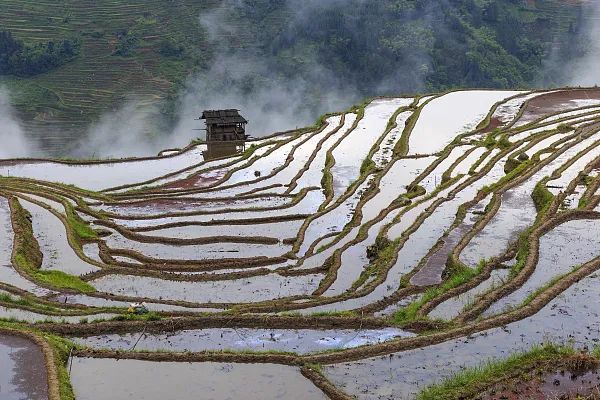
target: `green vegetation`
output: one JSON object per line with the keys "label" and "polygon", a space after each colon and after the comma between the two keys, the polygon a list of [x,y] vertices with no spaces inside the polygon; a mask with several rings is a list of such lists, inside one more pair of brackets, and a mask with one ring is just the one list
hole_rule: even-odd
{"label": "green vegetation", "polygon": [[149,312],[145,314],[137,314],[133,313],[123,314],[117,316],[112,319],[115,321],[134,321],[138,320],[143,321],[156,321],[161,320],[161,316],[155,312]]}
{"label": "green vegetation", "polygon": [[64,273],[65,272],[54,270],[46,270],[42,271],[38,271],[34,274],[34,278],[38,281],[52,286],[58,289],[73,289],[85,293],[95,292],[95,290],[92,286],[78,277]]}
{"label": "green vegetation", "polygon": [[78,277],[67,274],[61,271],[49,270],[40,270],[43,256],[38,243],[34,236],[30,213],[22,207],[16,198],[11,198],[10,200],[16,237],[13,261],[18,268],[29,275],[34,280],[46,285],[59,289],[65,289],[76,290],[82,292],[92,292],[96,290],[93,287],[82,280]]}
{"label": "green vegetation", "polygon": [[414,320],[417,318],[417,313],[422,306],[433,299],[445,293],[451,289],[455,288],[467,282],[480,273],[484,265],[483,263],[480,263],[477,269],[468,268],[457,266],[450,272],[450,276],[441,285],[428,289],[418,300],[399,310],[395,313],[392,319],[395,324],[401,325]]}
{"label": "green vegetation", "polygon": [[[555,84],[561,82],[563,70],[548,61],[542,69],[542,62],[552,56],[559,60],[569,60],[586,53],[582,36],[585,14],[580,3],[554,0],[535,2],[458,0],[453,2],[393,0],[370,2],[351,0],[341,7],[335,2],[302,2],[297,13],[290,13],[287,3],[282,1],[147,1],[101,0],[83,5],[75,0],[64,0],[60,5],[23,0],[15,2],[3,0],[0,21],[8,39],[5,51],[14,55],[8,73],[30,77],[24,80],[6,76],[1,83],[11,88],[12,102],[26,121],[41,129],[49,122],[60,128],[78,131],[125,99],[135,96],[159,108],[164,124],[156,126],[157,132],[175,123],[180,93],[190,75],[211,79],[215,62],[231,55],[237,60],[248,59],[249,68],[242,75],[220,76],[223,90],[234,86],[242,97],[271,84],[282,87],[300,78],[306,90],[302,100],[313,111],[333,88],[332,79],[355,92],[355,98],[420,91],[438,91],[465,86],[502,88],[531,86],[540,82]],[[327,73],[315,74],[315,68],[324,67]],[[218,32],[224,26],[228,34]],[[227,13],[217,12],[221,6]]]}
{"label": "green vegetation", "polygon": [[371,158],[367,157],[368,158],[365,158],[361,164],[360,171],[361,175],[370,173],[371,172],[376,168],[375,163]]}
{"label": "green vegetation", "polygon": [[44,333],[42,336],[48,343],[54,353],[58,376],[60,397],[61,400],[75,400],[75,396],[73,390],[70,379],[69,370],[68,372],[67,367],[71,350],[77,347],[73,343],[66,339],[57,336]]}
{"label": "green vegetation", "polygon": [[26,44],[21,40],[15,39],[9,31],[2,30],[0,33],[0,75],[13,75],[21,77],[28,77],[43,73],[51,70],[70,61],[79,54],[80,44],[78,40],[68,39],[63,39],[57,42],[49,41],[46,43],[39,43],[34,45]]}
{"label": "green vegetation", "polygon": [[543,213],[549,206],[554,198],[554,196],[547,188],[544,181],[537,183],[534,188],[531,196],[532,198],[538,214]]}
{"label": "green vegetation", "polygon": [[326,154],[325,165],[321,181],[321,185],[324,191],[326,198],[330,198],[333,194],[333,176],[331,172],[331,168],[335,165],[335,159],[329,150]]}
{"label": "green vegetation", "polygon": [[71,205],[67,203],[65,203],[66,216],[68,224],[73,230],[76,235],[81,239],[86,240],[90,240],[97,239],[98,235],[96,231],[89,226],[90,225],[83,221],[73,209]]}

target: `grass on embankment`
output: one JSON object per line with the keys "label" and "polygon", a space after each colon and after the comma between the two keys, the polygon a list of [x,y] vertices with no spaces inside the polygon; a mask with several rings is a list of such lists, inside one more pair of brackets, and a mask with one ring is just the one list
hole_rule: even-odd
{"label": "grass on embankment", "polygon": [[70,205],[65,206],[67,222],[79,239],[90,240],[97,239],[98,235],[96,231],[89,226],[86,222],[81,219]]}
{"label": "grass on embankment", "polygon": [[[503,360],[489,361],[477,367],[464,370],[438,384],[426,388],[418,395],[417,400],[454,400],[480,394],[491,385],[503,379],[508,379],[514,376],[519,371],[525,371],[534,367],[541,362],[548,361],[558,361],[566,357],[577,355],[577,351],[570,347],[547,344],[542,346],[536,346],[531,350],[525,353],[514,354]],[[600,351],[597,349],[593,352],[594,356],[600,355]]]}
{"label": "grass on embankment", "polygon": [[397,325],[402,325],[417,319],[417,314],[421,307],[435,298],[442,295],[448,291],[457,287],[469,281],[480,273],[485,264],[481,263],[475,270],[467,267],[463,267],[457,266],[455,270],[451,272],[451,276],[440,285],[429,289],[417,300],[411,303],[407,306],[400,309],[393,315],[392,322]]}
{"label": "grass on embankment", "polygon": [[95,290],[92,286],[78,277],[54,270],[40,270],[43,257],[39,244],[34,236],[30,213],[24,209],[16,198],[10,198],[10,204],[13,221],[15,236],[13,259],[15,266],[28,275],[35,281],[47,286],[58,289],[74,290],[85,293],[94,292]]}

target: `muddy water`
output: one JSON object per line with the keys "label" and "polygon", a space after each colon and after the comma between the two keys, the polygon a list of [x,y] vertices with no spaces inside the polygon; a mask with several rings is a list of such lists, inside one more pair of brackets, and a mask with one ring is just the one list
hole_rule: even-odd
{"label": "muddy water", "polygon": [[48,399],[48,395],[47,378],[45,366],[45,358],[40,348],[31,341],[24,338],[13,336],[0,335],[0,398],[3,400],[44,400]]}
{"label": "muddy water", "polygon": [[[284,162],[290,153],[294,151],[299,144],[306,139],[315,135],[314,131],[303,134],[283,145],[269,154],[260,158],[247,167],[234,172],[229,179],[220,185],[218,186],[225,186],[242,182],[251,182],[255,180],[260,176],[266,176],[270,174]],[[260,173],[257,177],[256,172]]]}
{"label": "muddy water", "polygon": [[[228,190],[228,194],[246,193],[246,192],[271,185],[289,185],[292,180],[297,174],[306,164],[320,141],[330,135],[332,131],[338,127],[341,121],[341,116],[329,117],[327,121],[329,124],[323,131],[314,135],[304,143],[299,146],[294,150],[293,159],[287,167],[273,176],[260,182],[241,186],[232,191]],[[279,161],[279,166],[286,160],[282,157]]]}
{"label": "muddy water", "polygon": [[273,245],[241,243],[220,243],[197,245],[171,245],[159,243],[143,243],[127,239],[117,233],[113,234],[105,238],[107,245],[112,249],[126,249],[136,251],[148,257],[157,259],[180,260],[196,260],[211,259],[234,258],[247,258],[263,256],[270,257],[274,257],[281,256],[291,250],[291,246],[279,243]]}
{"label": "muddy water", "polygon": [[568,112],[561,113],[556,115],[547,117],[540,121],[542,123],[546,123],[555,121],[566,118],[568,119],[572,119],[584,116],[587,114],[593,115],[594,113],[598,113],[600,110],[597,105],[596,107],[580,109]]}
{"label": "muddy water", "polygon": [[[301,311],[305,313],[319,311],[337,311],[350,310],[370,304],[392,294],[399,286],[401,277],[407,273],[418,264],[447,228],[451,225],[458,206],[466,200],[460,195],[453,200],[448,201],[439,206],[409,238],[405,244],[399,252],[397,261],[388,272],[385,282],[376,287],[372,292],[365,296],[327,305]],[[461,192],[465,198],[471,196],[475,193],[467,189],[468,193]]]}
{"label": "muddy water", "polygon": [[534,272],[524,285],[520,288],[491,306],[484,314],[486,316],[495,314],[517,306],[538,288],[542,287],[556,277],[571,271],[575,266],[580,265],[599,255],[600,255],[600,242],[598,238],[600,231],[600,227],[597,220],[575,220],[563,224],[555,228],[540,239],[539,261]]}
{"label": "muddy water", "polygon": [[173,399],[175,394],[178,400],[216,399],[232,399],[263,400],[288,399],[307,400],[326,399],[325,395],[308,380],[301,375],[298,367],[269,364],[240,364],[207,362],[203,363],[152,362],[146,361],[130,360],[74,358],[71,378],[77,400],[108,400],[121,399],[154,400]]}
{"label": "muddy water", "polygon": [[176,223],[205,222],[219,220],[219,221],[240,220],[255,218],[263,218],[276,217],[286,215],[311,214],[316,212],[319,206],[324,201],[324,196],[322,192],[318,190],[311,190],[296,204],[290,207],[281,209],[258,211],[251,210],[218,214],[211,214],[190,216],[174,217],[168,217],[152,219],[134,220],[119,220],[118,223],[123,226],[130,228],[149,227],[154,227],[166,224]]}
{"label": "muddy water", "polygon": [[460,258],[465,264],[471,267],[475,267],[481,260],[500,255],[506,248],[511,240],[515,240],[520,232],[528,226],[534,221],[536,213],[535,207],[530,196],[530,190],[536,184],[532,181],[527,181],[525,185],[510,190],[504,193],[501,197],[502,204],[496,215],[492,219],[469,243],[461,253]]}
{"label": "muddy water", "polygon": [[452,92],[437,98],[425,105],[418,120],[411,134],[409,144],[410,154],[431,154],[442,150],[444,146],[451,142],[458,134],[471,131],[483,120],[493,104],[505,98],[521,93],[513,91],[479,91]]}
{"label": "muddy water", "polygon": [[48,315],[15,308],[11,308],[0,306],[0,319],[14,320],[23,321],[31,323],[51,321],[54,322],[78,323],[83,319],[92,320],[96,319],[103,320],[114,318],[117,314],[106,314],[108,313],[79,316],[64,316]]}
{"label": "muddy water", "polygon": [[453,177],[462,174],[467,174],[474,163],[486,152],[486,148],[482,147],[479,147],[474,150],[462,161],[456,166],[452,172],[451,176]]}
{"label": "muddy water", "polygon": [[241,157],[230,157],[220,160],[214,160],[206,162],[202,162],[202,159],[197,160],[192,166],[181,171],[174,173],[168,177],[164,177],[156,180],[149,184],[144,184],[134,185],[129,188],[119,189],[111,192],[117,193],[124,192],[136,188],[136,189],[166,185],[170,187],[185,187],[184,181],[190,178],[190,176],[196,176],[200,175],[204,176],[219,175],[226,173],[227,170],[233,167],[225,167],[207,172],[204,172],[208,169],[213,169],[228,164],[236,165],[241,161]]}
{"label": "muddy water", "polygon": [[553,161],[542,168],[524,182],[508,190],[502,194],[502,203],[500,209],[488,224],[469,243],[462,252],[460,257],[462,261],[471,266],[476,265],[480,260],[498,256],[506,249],[509,243],[518,237],[518,233],[533,223],[537,214],[531,195],[536,184],[579,152],[592,144],[598,138],[592,137],[573,146]]}
{"label": "muddy water", "polygon": [[[418,183],[421,186],[429,193],[435,190],[442,182],[442,176],[458,158],[464,154],[472,146],[458,146],[453,149],[447,157],[443,160],[426,176]],[[432,162],[437,159],[432,157],[431,160]]]}
{"label": "muddy water", "polygon": [[[372,292],[365,296],[325,306],[304,310],[304,314],[318,309],[326,306],[328,310],[347,310],[361,307],[382,299],[397,290],[402,276],[418,265],[419,261],[426,256],[428,251],[451,225],[454,220],[457,209],[463,203],[472,199],[480,188],[495,181],[504,175],[502,168],[503,164],[503,160],[495,164],[488,174],[460,192],[454,198],[443,203],[436,208],[410,237],[399,252],[397,261],[388,272],[385,282],[376,287]],[[395,239],[400,235],[412,224],[414,220],[423,210],[418,208],[411,210],[411,215],[404,214],[405,220],[393,226],[388,233],[388,238]],[[445,197],[454,187],[450,187],[441,192],[438,197]],[[430,200],[422,206],[424,208],[434,200]],[[460,181],[453,186],[460,185]]]}
{"label": "muddy water", "polygon": [[361,163],[367,156],[371,148],[381,136],[384,132],[389,120],[398,108],[409,105],[413,100],[409,98],[400,98],[396,99],[389,99],[375,100],[366,107],[364,116],[355,129],[337,146],[333,152],[333,156],[336,162],[331,171],[333,176],[334,184],[334,199],[343,194],[353,180],[357,179],[359,175]]}
{"label": "muddy water", "polygon": [[96,262],[103,263],[103,262],[100,258],[99,254],[99,250],[98,243],[88,243],[83,245],[82,244],[82,249],[85,255]]}
{"label": "muddy water", "polygon": [[587,164],[591,162],[600,155],[600,147],[597,147],[581,157],[565,170],[558,179],[548,181],[546,185],[551,192],[557,195],[560,191],[564,191],[571,181],[577,177],[580,172],[584,170]]}
{"label": "muddy water", "polygon": [[205,188],[215,184],[227,174],[229,168],[222,168],[207,170],[203,170],[174,181],[168,180],[162,188],[162,190],[172,192],[180,190],[198,189]]}
{"label": "muddy water", "polygon": [[[386,207],[401,194],[405,192],[405,186],[411,182],[431,161],[432,157],[418,159],[405,159],[396,161],[386,175],[382,177],[379,186],[380,191],[372,198],[363,205],[362,212],[362,222],[364,223],[373,219],[379,215],[382,210]],[[353,246],[346,250],[342,256],[342,262],[337,274],[337,279],[327,291],[326,295],[331,296],[339,294],[349,289],[352,284],[360,275],[364,267],[368,265],[369,263],[366,257],[366,249],[375,239],[381,224],[378,224],[376,230],[371,229],[369,235],[371,239],[368,244],[362,243],[363,244]]]}
{"label": "muddy water", "polygon": [[0,265],[11,265],[11,254],[13,245],[14,235],[11,222],[10,210],[8,201],[4,197],[0,197]]}
{"label": "muddy water", "polygon": [[320,351],[349,348],[383,342],[390,339],[400,337],[409,337],[414,335],[395,328],[388,328],[377,330],[340,330],[274,329],[221,328],[215,329],[183,330],[175,333],[153,334],[132,333],[120,335],[105,335],[82,338],[73,338],[76,343],[95,348],[106,348],[116,350],[130,350],[138,340],[135,350],[183,352],[187,351],[196,352],[208,350],[219,350],[232,349],[238,351],[250,350],[259,351],[275,350],[293,352],[301,354]]}
{"label": "muddy water", "polygon": [[16,164],[9,162],[0,162],[0,175],[29,178],[75,185],[84,189],[96,190],[144,181],[177,171],[202,161],[201,149],[196,147],[184,153],[173,157],[167,157],[151,160],[119,162],[110,162],[94,164],[66,164],[55,162],[20,162]]}
{"label": "muddy water", "polygon": [[563,203],[563,207],[566,208],[571,209],[575,209],[578,207],[581,196],[583,195],[587,188],[585,185],[577,185],[572,193],[568,195],[565,199]]}
{"label": "muddy water", "polygon": [[266,197],[243,199],[235,199],[202,201],[194,199],[164,199],[124,203],[96,206],[92,207],[93,209],[111,212],[123,216],[131,216],[142,215],[147,216],[165,213],[184,212],[220,212],[227,210],[244,209],[254,207],[271,208],[284,206],[292,201],[292,198],[284,197],[270,197]]}
{"label": "muddy water", "polygon": [[550,137],[540,141],[525,152],[528,156],[530,158],[537,152],[549,147],[559,140],[569,135],[573,134],[573,130],[565,133],[559,134],[555,134]]}
{"label": "muddy water", "polygon": [[533,137],[542,133],[547,133],[554,130],[558,128],[562,125],[567,124],[575,128],[587,124],[589,124],[591,116],[583,117],[570,119],[563,122],[557,122],[549,125],[536,128],[518,133],[510,137],[511,141],[517,141],[529,137]]}
{"label": "muddy water", "polygon": [[408,111],[398,114],[395,122],[397,126],[391,130],[385,138],[377,151],[372,158],[378,168],[384,167],[392,158],[394,149],[401,137],[408,119],[413,113],[412,111]]}
{"label": "muddy water", "polygon": [[[64,294],[56,296],[50,299],[59,303],[77,304],[81,304],[93,307],[108,307],[127,308],[130,306],[130,302],[112,300],[85,295],[76,295]],[[147,305],[150,311],[187,312],[218,312],[223,310],[215,308],[194,308],[157,303],[146,301]],[[87,318],[89,321],[97,317],[92,316]]]}
{"label": "muddy water", "polygon": [[469,231],[480,217],[479,215],[473,212],[481,213],[489,201],[487,198],[469,210],[467,215],[462,223],[452,230],[443,240],[442,246],[430,256],[418,272],[410,279],[410,283],[417,286],[426,286],[442,283],[442,274],[445,269],[448,257],[454,248],[463,237],[465,233]]}
{"label": "muddy water", "polygon": [[528,350],[534,345],[550,341],[559,344],[573,343],[576,347],[587,346],[600,339],[600,316],[591,304],[597,304],[600,288],[598,284],[598,274],[593,274],[573,286],[533,316],[500,328],[491,329],[465,338],[461,338],[419,349],[396,353],[389,356],[371,358],[359,361],[334,365],[325,368],[325,372],[330,379],[348,393],[356,396],[360,399],[413,399],[424,386],[437,382],[458,372],[463,368],[476,366],[489,359],[504,358],[515,352]]}
{"label": "muddy water", "polygon": [[34,283],[28,280],[19,274],[12,266],[12,264],[5,264],[0,266],[0,281],[31,293],[37,296],[44,296],[53,293],[51,290],[41,287]]}
{"label": "muddy water", "polygon": [[321,187],[321,180],[323,173],[323,169],[325,166],[326,154],[335,144],[339,139],[345,135],[352,126],[358,116],[353,113],[347,113],[345,117],[344,125],[334,134],[329,137],[323,144],[320,150],[308,169],[297,182],[297,187],[294,191],[294,193],[305,187],[310,187],[312,186]]}
{"label": "muddy water", "polygon": [[22,206],[29,211],[32,217],[33,232],[35,237],[40,245],[43,256],[41,269],[46,270],[58,270],[73,275],[81,275],[99,270],[99,268],[82,260],[74,251],[69,244],[65,227],[59,219],[48,210],[33,203],[21,200]]}
{"label": "muddy water", "polygon": [[433,157],[427,157],[416,159],[403,159],[396,161],[387,174],[382,177],[379,186],[379,192],[363,206],[362,210],[363,214],[363,221],[369,221],[374,218],[395,199],[406,192],[406,186],[414,180],[434,159]]}
{"label": "muddy water", "polygon": [[323,275],[312,274],[295,277],[283,277],[275,274],[241,279],[210,282],[187,282],[169,281],[155,278],[119,275],[108,275],[89,282],[100,291],[115,294],[131,296],[146,296],[153,299],[178,300],[201,303],[234,303],[255,302],[275,299],[286,296],[301,295],[307,295],[314,291]]}
{"label": "muddy water", "polygon": [[301,256],[305,255],[308,249],[313,242],[325,235],[342,231],[343,227],[350,222],[354,214],[357,205],[365,191],[367,190],[372,178],[366,180],[356,189],[355,193],[333,209],[313,220],[305,231],[304,239],[298,253]]}
{"label": "muddy water", "polygon": [[507,269],[498,269],[491,272],[490,277],[474,288],[468,291],[450,299],[438,305],[428,316],[434,319],[441,319],[450,320],[457,316],[467,305],[473,304],[476,300],[477,296],[481,295],[489,290],[506,282],[510,271]]}
{"label": "muddy water", "polygon": [[524,95],[508,101],[499,106],[493,114],[493,118],[497,118],[501,122],[504,124],[508,123],[514,119],[518,113],[523,104],[528,100],[532,98],[536,97],[540,95],[539,93],[533,93]]}
{"label": "muddy water", "polygon": [[295,220],[289,221],[274,223],[239,225],[216,225],[208,226],[192,225],[179,227],[159,229],[143,232],[144,235],[157,237],[178,238],[183,238],[187,239],[192,238],[210,237],[223,235],[238,236],[254,236],[275,237],[281,239],[296,236],[304,220]]}
{"label": "muddy water", "polygon": [[[582,107],[598,105],[600,100],[588,97],[588,93],[580,92],[557,91],[555,92],[549,92],[541,96],[534,100],[528,105],[527,109],[514,126],[518,127],[534,121],[539,118],[545,115],[558,112],[566,112]],[[592,93],[592,97],[597,97],[598,93]]]}

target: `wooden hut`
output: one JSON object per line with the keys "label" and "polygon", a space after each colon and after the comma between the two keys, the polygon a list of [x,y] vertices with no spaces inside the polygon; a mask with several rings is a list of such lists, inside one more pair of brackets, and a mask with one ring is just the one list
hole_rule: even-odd
{"label": "wooden hut", "polygon": [[201,119],[205,120],[206,128],[206,139],[207,149],[204,155],[206,160],[234,154],[245,150],[245,143],[248,136],[245,132],[245,128],[248,121],[239,114],[239,110],[233,109],[227,109],[225,110],[207,110],[202,113]]}

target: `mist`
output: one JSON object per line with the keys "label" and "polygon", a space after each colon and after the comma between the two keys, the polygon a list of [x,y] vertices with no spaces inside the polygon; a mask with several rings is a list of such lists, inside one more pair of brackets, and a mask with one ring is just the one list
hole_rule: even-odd
{"label": "mist", "polygon": [[584,13],[590,17],[585,18],[587,26],[584,27],[584,33],[581,38],[583,42],[585,54],[582,58],[576,60],[572,65],[567,68],[568,74],[568,84],[574,86],[594,86],[600,83],[600,23],[600,2],[593,1],[583,5],[586,9]]}
{"label": "mist", "polygon": [[[236,48],[224,38],[235,41],[246,27],[231,25],[227,19],[228,12],[237,7],[244,7],[244,1],[232,0],[224,2],[213,11],[200,16],[199,22],[206,30],[209,35],[209,41],[219,50],[208,70],[191,78],[181,99],[178,123],[174,131],[177,138],[194,128],[198,128],[199,123],[193,120],[205,109],[223,109],[230,108],[239,109],[244,117],[249,120],[248,133],[255,138],[313,124],[318,116],[326,112],[342,111],[362,98],[352,82],[342,81],[326,66],[309,56],[302,61],[302,72],[292,77],[283,75],[280,66],[276,65],[277,54],[270,54],[254,49]],[[316,6],[317,2],[304,2],[301,7],[294,7],[294,18],[290,25],[303,24],[309,8]],[[288,7],[292,10],[292,3],[299,3],[295,1],[288,1]]]}
{"label": "mist", "polygon": [[[440,68],[444,77],[444,67],[434,63],[435,41],[441,38],[452,48],[462,48],[452,29],[453,4],[448,1],[428,1],[374,2],[366,0],[222,0],[214,7],[198,15],[197,22],[205,31],[208,51],[198,72],[187,79],[174,104],[175,115],[163,115],[159,105],[149,105],[147,99],[130,99],[116,109],[104,114],[63,151],[71,156],[97,158],[151,156],[166,148],[182,148],[195,139],[204,139],[203,122],[197,119],[205,109],[235,108],[249,121],[247,132],[254,138],[313,124],[321,114],[345,110],[369,97],[381,95],[398,95],[441,90],[459,85],[466,86],[469,82],[445,82],[448,86],[436,86],[427,79]],[[600,79],[597,67],[600,57],[600,44],[596,38],[600,37],[600,2],[589,2],[585,24],[579,26],[571,44],[551,47],[558,50],[545,60],[546,77],[539,79],[538,86],[595,85]],[[15,138],[0,150],[0,156],[23,156],[44,148],[33,148],[27,139],[4,96],[1,107],[4,130],[1,134]],[[379,16],[393,17],[393,24],[381,24]]]}
{"label": "mist", "polygon": [[[262,22],[239,17],[240,24],[231,24],[229,18],[233,12],[243,16],[249,13],[255,18],[266,18],[255,13],[253,3],[243,0],[224,0],[218,6],[198,16],[198,22],[207,33],[209,42],[215,50],[209,59],[207,67],[188,79],[176,102],[176,115],[168,120],[161,114],[158,106],[150,106],[141,99],[130,99],[116,110],[105,113],[66,150],[72,157],[112,158],[156,155],[161,149],[185,147],[192,139],[204,139],[203,122],[197,119],[205,109],[237,108],[249,122],[247,133],[254,137],[260,137],[313,124],[321,114],[345,110],[371,96],[421,91],[425,89],[424,81],[431,63],[428,53],[433,43],[408,35],[415,29],[414,15],[398,18],[398,24],[407,26],[405,39],[415,43],[410,54],[398,54],[396,63],[384,65],[376,58],[380,47],[379,36],[383,28],[372,22],[370,26],[359,15],[373,5],[366,0],[340,0],[322,1],[280,0],[278,6],[283,5],[285,23],[268,35],[259,29]],[[344,30],[340,35],[346,40],[358,44],[358,48],[345,50],[347,45],[342,45],[344,60],[311,50],[311,43],[326,40],[333,28]],[[240,44],[244,35],[259,35],[262,46],[258,48]],[[372,62],[377,73],[364,74]],[[354,52],[359,51],[363,58],[356,63]],[[419,18],[430,24],[429,18],[423,18],[423,11],[419,9]],[[18,150],[23,155],[27,154],[27,145]],[[340,9],[353,11],[340,17]],[[313,29],[315,23],[324,28],[317,32]],[[316,16],[321,16],[322,20],[315,22]],[[368,81],[359,77],[369,75]],[[381,8],[377,12],[389,12]]]}
{"label": "mist", "polygon": [[10,94],[7,88],[0,86],[0,158],[16,158],[29,156],[36,151],[36,147],[34,143],[28,140],[15,114],[10,102]]}
{"label": "mist", "polygon": [[[98,158],[144,156],[154,155],[164,148],[183,147],[195,139],[204,139],[204,123],[198,119],[204,109],[237,108],[249,122],[247,133],[254,137],[260,137],[313,124],[320,115],[326,112],[342,111],[363,98],[352,82],[342,81],[329,69],[312,56],[304,60],[302,71],[292,78],[282,75],[279,66],[275,66],[277,54],[263,54],[252,49],[236,48],[235,42],[245,28],[228,24],[227,16],[232,7],[247,7],[246,2],[239,0],[226,0],[218,7],[199,16],[198,23],[207,31],[209,43],[222,50],[214,55],[208,68],[189,78],[177,100],[175,122],[168,130],[157,131],[156,126],[167,126],[157,107],[144,105],[142,100],[130,100],[115,111],[107,113],[94,123],[71,152],[74,156]],[[307,16],[321,3],[289,0],[287,5],[294,14],[293,22],[294,30],[309,23]],[[223,46],[224,36],[230,40]],[[336,7],[334,1],[326,7]]]}
{"label": "mist", "polygon": [[[332,0],[328,1],[306,0],[281,0],[278,5],[283,4],[287,21],[274,38],[254,26],[230,23],[229,16],[233,13],[255,16],[253,3],[241,0],[226,0],[213,10],[200,16],[199,21],[209,35],[209,41],[218,50],[209,70],[190,79],[180,105],[181,111],[175,131],[177,137],[181,137],[199,124],[193,120],[203,109],[237,108],[249,120],[248,133],[254,137],[258,137],[313,124],[322,113],[342,111],[370,96],[420,91],[424,89],[424,78],[432,61],[425,50],[416,45],[414,54],[377,76],[373,76],[371,82],[361,82],[356,71],[346,71],[345,75],[340,76],[339,71],[345,60],[329,59],[316,51],[298,51],[303,47],[297,44],[303,40],[310,43],[320,41],[310,33],[316,24],[334,29],[333,23],[341,24],[344,34],[352,36],[352,40],[368,46],[367,51],[375,55],[379,46],[376,27],[366,26],[359,15],[339,20],[340,8],[353,8],[359,14],[359,7],[369,7],[368,0]],[[246,47],[241,41],[244,35],[258,35],[265,44],[264,48]],[[271,24],[267,17],[267,21],[259,21],[257,25]],[[327,12],[332,12],[338,19],[332,18]],[[320,16],[324,20],[316,21],[314,16]],[[353,58],[348,49],[347,57]],[[337,65],[336,73],[331,65]],[[245,17],[236,20],[245,21]],[[430,24],[429,18],[423,18]]]}
{"label": "mist", "polygon": [[107,113],[101,116],[98,121],[92,124],[84,135],[70,152],[76,157],[82,157],[99,159],[152,156],[167,148],[183,147],[191,142],[194,133],[189,132],[181,136],[166,132],[157,131],[157,127],[162,126],[160,110],[157,105],[149,105],[141,99],[131,99],[115,111]]}

